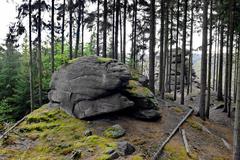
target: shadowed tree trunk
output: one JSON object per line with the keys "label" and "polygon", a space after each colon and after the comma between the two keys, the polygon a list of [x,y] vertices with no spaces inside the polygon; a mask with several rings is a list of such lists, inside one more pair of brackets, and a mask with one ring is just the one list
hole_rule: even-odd
{"label": "shadowed tree trunk", "polygon": [[39,82],[38,87],[39,104],[41,107],[42,103],[42,63],[41,48],[41,30],[42,26],[41,15],[41,0],[38,0],[38,62],[37,60],[38,68],[38,84]]}
{"label": "shadowed tree trunk", "polygon": [[173,50],[173,7],[171,7],[171,21],[170,36],[170,51],[169,64],[169,68],[168,83],[168,91],[171,92],[172,78],[171,80],[172,66],[172,60],[173,52],[172,54]]}
{"label": "shadowed tree trunk", "polygon": [[69,58],[72,59],[73,57],[72,50],[73,52],[72,45],[72,26],[73,20],[72,13],[73,15],[72,7],[73,9],[73,4],[72,0],[69,0]]}
{"label": "shadowed tree trunk", "polygon": [[123,25],[123,63],[125,63],[126,59],[126,22],[127,16],[126,18],[127,14],[127,0],[124,0],[124,10]]}
{"label": "shadowed tree trunk", "polygon": [[111,58],[114,58],[115,54],[114,56],[115,52],[115,15],[116,5],[116,1],[114,0],[113,3],[113,9],[112,13],[113,11],[112,16],[113,16],[112,19],[112,51]]}
{"label": "shadowed tree trunk", "polygon": [[216,64],[217,66],[216,62],[217,64],[217,48],[218,50],[217,43],[219,38],[219,34],[218,30],[219,32],[219,27],[218,22],[216,27],[217,27],[215,34],[216,32],[215,43],[215,49],[213,67],[214,67],[213,70],[213,83],[212,81],[213,85],[213,90],[215,90],[216,86],[215,88],[216,80],[216,75],[217,69]]}
{"label": "shadowed tree trunk", "polygon": [[75,56],[73,57],[77,58],[78,56],[79,48],[80,34],[81,19],[81,2],[79,2],[78,11],[77,27],[76,39],[75,50]]}
{"label": "shadowed tree trunk", "polygon": [[179,31],[179,25],[180,9],[180,0],[178,0],[177,5],[177,21],[176,36],[176,44],[175,59],[175,75],[174,90],[174,100],[178,99],[177,98],[177,66],[176,59],[178,55],[178,45],[179,33],[178,29]]}
{"label": "shadowed tree trunk", "polygon": [[[233,160],[239,160],[240,158],[240,151],[239,153],[240,149],[240,69],[238,69],[238,73],[237,88],[237,101],[235,110],[235,114],[234,129],[234,135],[233,144],[234,142],[233,149]],[[239,58],[238,60],[238,67],[239,65]]]}
{"label": "shadowed tree trunk", "polygon": [[228,101],[228,94],[229,88],[228,83],[229,85],[228,80],[229,71],[228,73],[229,69],[229,25],[227,25],[227,32],[226,34],[227,40],[226,44],[227,42],[226,51],[226,58],[225,62],[226,60],[225,71],[225,79],[224,84],[225,82],[224,91],[224,110],[222,111],[227,112],[228,110],[228,105],[227,107]]}
{"label": "shadowed tree trunk", "polygon": [[32,1],[30,0],[29,1],[29,55],[30,53],[29,62],[29,75],[30,91],[30,110],[32,113],[34,105],[33,94],[33,62],[32,47],[32,4],[31,6]]}
{"label": "shadowed tree trunk", "polygon": [[156,27],[155,24],[156,23],[155,16],[155,0],[151,0],[150,5],[150,42],[149,47],[150,45],[149,50],[149,87],[152,92],[155,92],[155,31],[156,33],[155,28]]}
{"label": "shadowed tree trunk", "polygon": [[66,0],[63,0],[63,9],[62,24],[62,29],[61,34],[62,32],[61,45],[61,53],[63,56],[64,52],[64,42],[65,36],[64,38],[65,34],[64,36],[65,28],[65,14]]}
{"label": "shadowed tree trunk", "polygon": [[84,18],[84,14],[85,6],[84,2],[85,4],[84,0],[82,2],[82,14],[81,15],[82,19],[81,23],[82,21],[82,42],[81,55],[84,56],[84,25],[85,27]]}
{"label": "shadowed tree trunk", "polygon": [[186,47],[186,40],[187,32],[186,34],[187,24],[187,14],[188,4],[188,0],[184,0],[184,11],[183,28],[183,41],[182,46],[181,63],[181,71],[180,84],[181,100],[181,104],[184,104],[184,95],[185,79],[185,63]]}
{"label": "shadowed tree trunk", "polygon": [[116,27],[115,32],[115,45],[114,46],[115,48],[114,51],[115,49],[114,54],[114,59],[118,59],[118,40],[119,26],[119,19],[120,5],[120,0],[117,0],[116,5],[116,20],[115,29]]}
{"label": "shadowed tree trunk", "polygon": [[55,52],[54,41],[54,27],[55,29],[54,20],[54,4],[55,6],[54,0],[52,0],[52,7],[51,22],[51,64],[52,64],[51,68],[51,72],[53,73],[55,69],[55,61],[54,63],[55,59],[54,56]]}
{"label": "shadowed tree trunk", "polygon": [[[224,25],[223,18],[221,18],[221,23],[220,38],[220,48],[219,63],[218,81],[218,85],[217,96],[219,101],[222,101],[223,99],[223,95],[222,91],[223,81],[222,77],[223,73],[223,49],[224,45],[223,47],[224,43]],[[222,5],[222,0],[221,3]]]}
{"label": "shadowed tree trunk", "polygon": [[[166,17],[165,23],[166,21],[165,26],[165,35],[164,50],[164,67],[165,69],[164,80],[163,84],[165,85],[163,87],[164,93],[162,93],[165,94],[165,91],[167,87],[167,80],[169,72],[168,68],[169,54],[168,46],[169,44],[169,27],[168,29],[169,25],[169,3],[171,2],[167,2],[166,4],[166,8],[165,10],[166,14],[165,19]],[[164,99],[164,95],[163,94],[163,97]]]}
{"label": "shadowed tree trunk", "polygon": [[98,57],[100,55],[99,40],[99,33],[100,19],[99,21],[100,17],[100,0],[98,0],[97,3],[97,53],[96,53]]}
{"label": "shadowed tree trunk", "polygon": [[229,69],[228,86],[229,86],[228,97],[228,117],[231,117],[231,111],[232,93],[231,94],[232,90],[232,70],[233,66],[232,68],[233,63],[232,65],[233,53],[233,49],[234,33],[234,10],[235,10],[234,8],[235,0],[230,0],[230,5],[229,9],[230,13],[230,17],[229,32],[230,39],[228,40],[230,40],[229,45],[229,65],[230,63]]}
{"label": "shadowed tree trunk", "polygon": [[107,4],[107,0],[104,0],[104,15],[103,30],[103,57],[105,57],[108,55],[106,54],[107,48],[107,15],[108,11]]}
{"label": "shadowed tree trunk", "polygon": [[200,97],[199,112],[200,116],[204,121],[205,119],[205,110],[206,86],[207,68],[207,41],[208,35],[207,24],[208,8],[208,4],[207,0],[203,0],[203,23],[202,44],[202,54],[201,71],[201,88]]}
{"label": "shadowed tree trunk", "polygon": [[208,91],[207,98],[206,113],[206,118],[209,118],[210,103],[211,99],[211,76],[212,66],[211,68],[212,64],[212,40],[213,42],[212,35],[212,28],[213,30],[212,26],[213,10],[213,1],[211,0],[210,3],[210,22],[209,27],[210,31],[209,35],[210,33],[209,38],[209,51],[208,66],[208,85],[207,89]]}
{"label": "shadowed tree trunk", "polygon": [[238,62],[240,55],[240,35],[238,35],[237,53],[236,52],[237,55],[235,57],[235,65],[236,63],[235,71],[236,75],[235,73],[235,78],[234,82],[235,80],[234,93],[234,103],[236,103],[237,97],[237,90],[238,86],[237,85],[238,76],[239,64],[239,60]]}
{"label": "shadowed tree trunk", "polygon": [[165,0],[161,0],[161,20],[160,37],[160,63],[159,68],[160,66],[159,71],[159,88],[160,96],[163,100],[164,98],[164,73],[165,75],[164,70],[165,72],[164,65],[164,23],[165,13],[164,15],[165,11]]}
{"label": "shadowed tree trunk", "polygon": [[191,91],[192,93],[192,59],[193,43],[193,31],[194,15],[194,11],[193,13],[194,9],[194,0],[192,0],[191,3],[192,3],[191,10],[191,24],[190,39],[190,46],[189,61],[189,65],[188,80],[189,81],[188,84],[187,93],[188,95]]}
{"label": "shadowed tree trunk", "polygon": [[137,53],[136,49],[137,49],[136,43],[137,39],[137,9],[138,1],[136,0],[134,0],[134,22],[133,37],[133,66],[136,70],[137,64]]}

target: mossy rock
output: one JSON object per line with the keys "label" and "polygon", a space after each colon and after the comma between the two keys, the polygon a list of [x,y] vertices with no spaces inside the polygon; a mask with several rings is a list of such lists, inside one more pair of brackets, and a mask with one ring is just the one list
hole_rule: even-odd
{"label": "mossy rock", "polygon": [[108,128],[104,131],[104,135],[107,137],[112,138],[119,138],[125,135],[126,131],[119,125],[115,125],[113,126]]}
{"label": "mossy rock", "polygon": [[[46,105],[36,110],[28,116],[26,120],[17,127],[15,129],[14,133],[18,134],[10,134],[4,142],[0,146],[0,155],[5,156],[9,156],[9,159],[19,159],[19,158],[28,160],[33,159],[37,157],[41,160],[45,159],[58,160],[65,159],[71,155],[74,151],[81,150],[82,152],[81,159],[87,159],[92,156],[100,157],[106,155],[106,152],[110,150],[116,150],[117,146],[116,142],[112,139],[98,135],[92,135],[87,137],[83,134],[88,127],[87,121],[80,120],[70,116],[60,109],[58,108],[50,108]],[[16,142],[20,144],[23,140],[23,138],[28,141],[30,146],[27,150],[14,147],[10,147]]]}
{"label": "mossy rock", "polygon": [[114,59],[110,58],[98,57],[97,56],[97,60],[95,60],[99,63],[107,63],[112,61]]}
{"label": "mossy rock", "polygon": [[143,109],[157,109],[158,103],[154,95],[148,88],[144,87],[137,81],[133,80],[129,80],[129,82],[125,90],[125,91],[129,98],[130,96],[130,100],[134,101],[136,107]]}
{"label": "mossy rock", "polygon": [[150,98],[154,97],[154,95],[147,87],[143,87],[138,81],[133,80],[129,80],[126,91],[132,96],[140,98]]}
{"label": "mossy rock", "polygon": [[71,64],[76,62],[80,59],[79,58],[75,58],[73,59],[68,61],[68,64]]}

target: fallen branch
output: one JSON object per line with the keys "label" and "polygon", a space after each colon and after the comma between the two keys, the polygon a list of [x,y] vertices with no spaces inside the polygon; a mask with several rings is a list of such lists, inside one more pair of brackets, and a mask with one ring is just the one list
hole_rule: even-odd
{"label": "fallen branch", "polygon": [[224,144],[227,149],[231,150],[231,145],[223,138],[220,139],[222,140]]}
{"label": "fallen branch", "polygon": [[178,124],[167,138],[162,144],[157,151],[153,157],[153,160],[158,160],[159,156],[161,155],[162,151],[165,146],[171,139],[173,137],[180,127],[188,118],[193,112],[193,109],[190,109],[190,110],[185,116]]}
{"label": "fallen branch", "polygon": [[7,134],[21,123],[26,119],[26,116],[24,117],[20,120],[17,122],[4,133],[0,136],[0,140],[4,138]]}
{"label": "fallen branch", "polygon": [[183,128],[181,131],[182,135],[185,148],[188,155],[190,155],[190,150],[186,136],[185,130]]}

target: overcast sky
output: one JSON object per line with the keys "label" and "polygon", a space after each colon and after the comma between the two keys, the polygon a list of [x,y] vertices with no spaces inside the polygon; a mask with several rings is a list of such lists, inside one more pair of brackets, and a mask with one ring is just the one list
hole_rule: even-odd
{"label": "overcast sky", "polygon": [[[14,22],[14,19],[17,15],[16,7],[18,2],[22,1],[20,0],[1,0],[0,7],[0,44],[3,44],[4,42],[5,37],[6,39],[6,35],[8,32],[8,27],[11,22]],[[202,42],[201,35],[201,34],[194,34],[194,38],[193,48],[197,48],[197,47],[201,46],[201,40]],[[86,39],[89,39],[87,36]],[[87,34],[86,34],[84,35],[89,35]]]}
{"label": "overcast sky", "polygon": [[4,39],[6,38],[6,34],[8,31],[8,27],[11,21],[12,22],[13,22],[15,17],[16,17],[16,3],[15,3],[10,0],[8,0],[9,2],[7,3],[7,0],[1,0],[0,7],[0,44],[4,43]]}

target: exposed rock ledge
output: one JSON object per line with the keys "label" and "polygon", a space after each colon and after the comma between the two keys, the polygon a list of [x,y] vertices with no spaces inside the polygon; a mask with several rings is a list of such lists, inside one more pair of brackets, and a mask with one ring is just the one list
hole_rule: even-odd
{"label": "exposed rock ledge", "polygon": [[127,66],[115,60],[108,58],[103,58],[92,56],[90,57],[83,57],[76,59],[65,65],[53,74],[50,86],[51,90],[49,93],[50,106],[58,105],[68,113],[80,119],[87,118],[99,115],[118,111],[126,109],[130,109],[132,115],[145,120],[153,120],[160,118],[160,115],[157,110],[157,102],[152,92],[141,84],[142,80],[139,82],[133,79]]}

